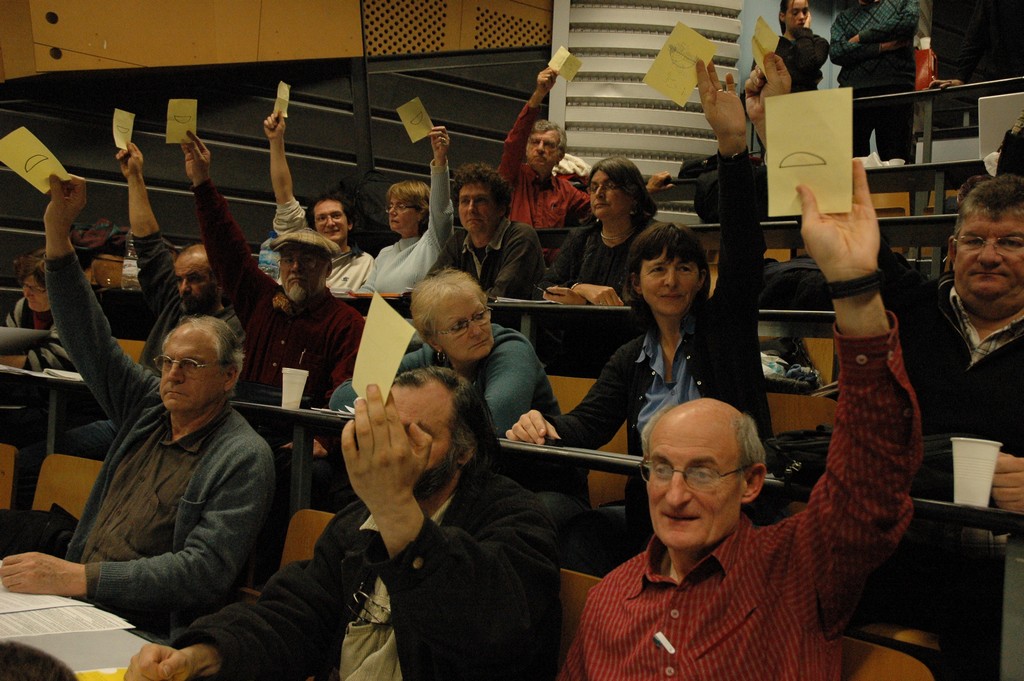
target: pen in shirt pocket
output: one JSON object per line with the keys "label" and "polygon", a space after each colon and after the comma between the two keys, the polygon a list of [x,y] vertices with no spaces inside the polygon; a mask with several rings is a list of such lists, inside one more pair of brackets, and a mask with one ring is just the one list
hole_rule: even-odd
{"label": "pen in shirt pocket", "polygon": [[659,631],[653,636],[653,640],[656,646],[660,646],[671,655],[675,655],[676,650],[672,644],[669,641],[663,632]]}
{"label": "pen in shirt pocket", "polygon": [[298,363],[301,368],[303,361],[306,350],[305,348],[300,354],[299,360]]}

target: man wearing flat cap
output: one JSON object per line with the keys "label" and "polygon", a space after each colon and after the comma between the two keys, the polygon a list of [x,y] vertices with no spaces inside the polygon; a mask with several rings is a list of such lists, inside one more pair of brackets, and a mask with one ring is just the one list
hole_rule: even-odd
{"label": "man wearing flat cap", "polygon": [[304,393],[314,407],[326,404],[335,388],[352,377],[355,359],[364,324],[363,318],[351,307],[330,295],[325,283],[331,267],[332,258],[339,254],[338,246],[313,230],[301,230],[280,236],[272,242],[272,248],[280,254],[280,285],[260,270],[242,231],[232,216],[227,204],[210,179],[211,152],[201,141],[193,135],[192,142],[184,144],[186,173],[192,182],[201,232],[211,265],[226,295],[231,299],[246,333],[245,346],[246,360],[240,380],[277,388],[281,386],[283,367],[309,370]]}

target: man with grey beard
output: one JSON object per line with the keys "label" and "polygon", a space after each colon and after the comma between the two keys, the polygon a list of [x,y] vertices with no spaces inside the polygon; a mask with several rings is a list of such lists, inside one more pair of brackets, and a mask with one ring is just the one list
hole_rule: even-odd
{"label": "man with grey beard", "polygon": [[[260,270],[242,231],[232,216],[227,204],[210,179],[211,152],[202,141],[192,134],[192,141],[182,145],[185,156],[186,173],[192,182],[202,237],[215,276],[232,303],[246,333],[245,346],[246,360],[241,377],[240,396],[245,396],[245,382],[279,390],[282,383],[281,369],[286,367],[309,370],[304,392],[312,407],[327,404],[334,389],[351,376],[364,324],[362,316],[345,303],[332,297],[325,283],[334,256],[338,254],[338,246],[312,229],[297,230],[278,237],[271,246],[281,254],[281,285]],[[317,452],[325,453],[321,442]]]}
{"label": "man with grey beard", "polygon": [[501,453],[486,407],[476,389],[447,368],[425,367],[398,375],[386,403],[377,385],[368,386],[366,398],[355,401],[355,419],[344,428],[342,446],[351,481],[360,499],[339,513],[325,530],[310,561],[290,564],[271,579],[256,604],[236,604],[201,620],[174,641],[175,648],[148,644],[132,659],[126,681],[183,680],[213,675],[222,680],[300,678],[335,671],[340,679],[504,680],[553,678],[559,642],[559,574],[554,526],[537,499],[512,481],[490,471],[490,461]]}

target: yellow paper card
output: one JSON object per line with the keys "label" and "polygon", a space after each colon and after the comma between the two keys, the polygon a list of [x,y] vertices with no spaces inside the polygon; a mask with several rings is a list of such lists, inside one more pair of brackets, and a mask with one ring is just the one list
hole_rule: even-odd
{"label": "yellow paper card", "polygon": [[697,83],[697,78],[695,66],[698,58],[709,64],[716,52],[715,45],[692,29],[679,22],[675,27],[642,81],[681,106],[685,105]]}
{"label": "yellow paper card", "polygon": [[582,66],[582,61],[570,53],[568,49],[561,45],[558,50],[547,65],[556,71],[569,82],[573,80]]}
{"label": "yellow paper card", "polygon": [[288,106],[290,99],[290,85],[282,81],[280,81],[278,85],[274,110],[280,112],[283,118],[288,118]]}
{"label": "yellow paper card", "polygon": [[412,142],[414,143],[428,136],[433,126],[432,122],[421,100],[417,97],[398,108],[397,112]]}
{"label": "yellow paper card", "polygon": [[806,184],[814,191],[819,208],[824,213],[843,213],[851,210],[852,178],[852,88],[838,88],[770,97],[766,99],[767,154],[769,202],[768,216],[800,215],[801,208],[796,186]]}
{"label": "yellow paper card", "polygon": [[168,99],[166,135],[166,143],[170,144],[181,143],[187,143],[191,141],[186,133],[190,131],[195,134],[197,130],[197,99]]}
{"label": "yellow paper card", "polygon": [[113,135],[116,146],[120,149],[126,150],[128,144],[131,140],[133,129],[135,114],[115,108],[112,121]]}
{"label": "yellow paper card", "polygon": [[378,384],[385,401],[414,332],[413,327],[378,294],[374,293],[371,302],[357,356],[352,381],[352,386],[357,396],[366,397],[366,387],[371,384]]}
{"label": "yellow paper card", "polygon": [[123,681],[127,668],[112,668],[110,669],[105,669],[76,672],[77,681]]}
{"label": "yellow paper card", "polygon": [[776,51],[779,43],[780,37],[769,25],[762,17],[758,17],[752,41],[752,48],[756,64],[764,73],[764,58],[765,54]]}
{"label": "yellow paper card", "polygon": [[25,127],[19,127],[0,140],[0,161],[44,194],[49,192],[49,175],[54,174],[64,181],[72,177],[47,147]]}

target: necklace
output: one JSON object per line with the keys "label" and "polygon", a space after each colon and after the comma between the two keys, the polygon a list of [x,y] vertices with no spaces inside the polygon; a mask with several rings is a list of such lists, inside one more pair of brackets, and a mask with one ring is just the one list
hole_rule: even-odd
{"label": "necklace", "polygon": [[620,244],[631,236],[635,232],[635,228],[633,228],[618,236],[608,236],[602,228],[600,235],[605,244],[612,246]]}

